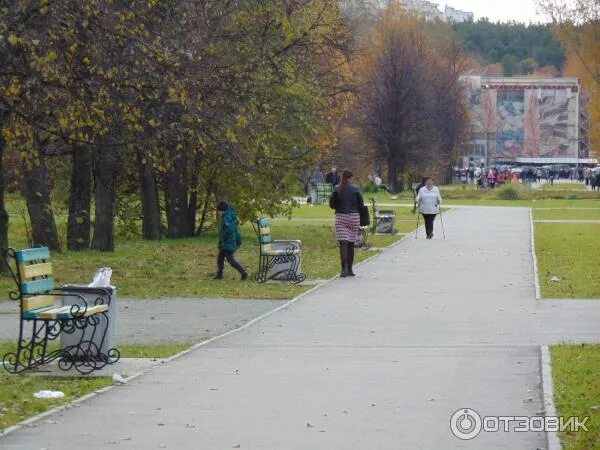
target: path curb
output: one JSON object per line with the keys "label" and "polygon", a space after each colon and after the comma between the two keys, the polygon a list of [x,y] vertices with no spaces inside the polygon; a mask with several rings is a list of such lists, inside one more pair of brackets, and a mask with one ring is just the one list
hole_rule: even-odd
{"label": "path curb", "polygon": [[541,300],[541,291],[540,287],[537,257],[535,249],[535,235],[533,215],[533,209],[529,208],[530,221],[530,225],[531,231],[530,230],[531,242],[531,250],[533,265],[534,276],[535,298],[537,300]]}
{"label": "path curb", "polygon": [[[554,394],[552,376],[552,369],[551,358],[549,348],[546,344],[541,347],[541,371],[544,413],[545,417],[556,417],[558,416],[554,400]],[[557,432],[551,431],[547,431],[546,434],[548,442],[548,450],[562,450],[562,445]]]}

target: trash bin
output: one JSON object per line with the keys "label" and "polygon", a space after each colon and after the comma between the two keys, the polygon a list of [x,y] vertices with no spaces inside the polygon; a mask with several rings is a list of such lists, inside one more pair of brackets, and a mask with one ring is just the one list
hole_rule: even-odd
{"label": "trash bin", "polygon": [[[283,262],[278,262],[275,260],[272,266],[269,270],[269,278],[273,277],[273,275],[281,272],[290,270],[292,267],[293,261]],[[285,240],[287,241],[279,242],[276,241],[272,243],[272,250],[283,250],[287,249],[292,245],[298,248],[301,248],[301,240]],[[294,274],[297,278],[301,273],[301,251],[299,254],[295,255],[298,261],[298,265]],[[272,279],[279,280],[284,281],[288,275],[287,275],[286,271],[280,275]]]}
{"label": "trash bin", "polygon": [[381,210],[377,212],[375,219],[376,223],[376,233],[381,234],[395,234],[395,210]]}
{"label": "trash bin", "polygon": [[[117,318],[116,297],[116,288],[112,287],[92,287],[76,285],[64,285],[62,288],[63,292],[76,294],[82,297],[87,303],[89,307],[93,306],[99,297],[106,297],[101,294],[107,291],[110,295],[110,301],[109,308],[107,312],[108,319],[103,315],[98,316],[100,322],[96,328],[96,332],[92,338],[93,327],[89,327],[84,330],[77,330],[72,334],[61,333],[61,348],[64,349],[73,345],[77,345],[80,341],[83,333],[85,333],[84,339],[91,339],[98,348],[102,354],[107,354],[108,350],[114,347],[112,343]],[[71,295],[66,295],[61,298],[63,306],[77,304],[84,305],[79,297]],[[106,334],[102,343],[102,338],[106,329]]]}

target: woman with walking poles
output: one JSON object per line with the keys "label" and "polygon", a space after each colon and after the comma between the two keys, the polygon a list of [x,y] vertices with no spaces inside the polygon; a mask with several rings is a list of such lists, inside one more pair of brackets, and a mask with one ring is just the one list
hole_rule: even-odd
{"label": "woman with walking poles", "polygon": [[417,195],[416,201],[420,212],[424,219],[427,239],[432,239],[434,235],[434,221],[436,216],[439,212],[439,207],[442,203],[442,199],[438,187],[434,186],[432,177],[427,177],[425,186],[420,189]]}
{"label": "woman with walking poles", "polygon": [[341,277],[355,276],[353,271],[354,253],[354,245],[360,230],[360,211],[364,206],[364,200],[360,191],[359,187],[352,183],[353,174],[350,170],[345,169],[342,174],[341,182],[335,189],[330,198],[330,207],[335,210],[335,224],[336,238],[339,243],[341,266]]}

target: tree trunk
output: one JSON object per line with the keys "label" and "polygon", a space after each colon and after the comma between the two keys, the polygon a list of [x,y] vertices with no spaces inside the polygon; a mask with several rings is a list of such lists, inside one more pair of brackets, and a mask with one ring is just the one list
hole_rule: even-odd
{"label": "tree trunk", "polygon": [[114,221],[116,206],[117,180],[117,176],[120,160],[118,150],[114,148],[97,149],[94,155],[95,204],[95,221],[92,245],[92,249],[103,251],[114,251]]}
{"label": "tree trunk", "polygon": [[392,193],[397,193],[398,177],[398,169],[396,161],[394,161],[394,158],[388,158],[388,187]]}
{"label": "tree trunk", "polygon": [[201,218],[199,226],[196,232],[197,235],[201,235],[205,228],[205,224],[207,219],[208,209],[210,197],[212,193],[210,183],[206,190]]}
{"label": "tree trunk", "polygon": [[147,240],[160,240],[162,236],[161,229],[161,217],[156,176],[152,161],[148,158],[139,149],[138,154],[139,171],[141,192],[142,211],[143,219],[143,238]]}
{"label": "tree trunk", "polygon": [[69,208],[67,232],[67,249],[77,251],[89,249],[90,245],[91,217],[92,178],[93,156],[93,150],[89,147],[80,147],[75,149],[73,155],[70,196],[69,199]]}
{"label": "tree trunk", "polygon": [[46,246],[51,250],[60,250],[60,245],[51,200],[48,173],[44,155],[40,152],[38,156],[31,155],[30,160],[24,163],[23,178],[24,176],[24,194],[30,219],[32,230],[32,244]]}
{"label": "tree trunk", "polygon": [[201,156],[199,153],[195,155],[194,160],[191,177],[190,192],[190,196],[188,204],[188,213],[189,227],[193,235],[196,228],[196,219],[198,208],[198,189],[201,163],[202,161]]}
{"label": "tree trunk", "polygon": [[[5,146],[5,142],[2,134],[0,131],[0,250],[4,251],[9,246],[8,235],[9,217],[5,207],[4,195],[5,193],[4,174],[3,159]],[[0,273],[8,273],[8,268],[3,258],[0,258]]]}
{"label": "tree trunk", "polygon": [[190,229],[188,194],[187,171],[188,159],[186,155],[173,155],[171,169],[165,177],[165,198],[167,214],[168,238],[177,238],[193,236],[194,228]]}

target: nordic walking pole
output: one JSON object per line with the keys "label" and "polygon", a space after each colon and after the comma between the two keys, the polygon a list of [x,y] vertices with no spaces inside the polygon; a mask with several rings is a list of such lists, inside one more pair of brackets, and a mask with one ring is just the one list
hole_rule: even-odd
{"label": "nordic walking pole", "polygon": [[443,233],[444,241],[446,238],[444,224],[443,222],[442,211],[441,207],[439,207],[439,211],[440,219]]}
{"label": "nordic walking pole", "polygon": [[[420,214],[417,210],[417,225],[415,231],[415,240],[419,239],[418,238],[419,221],[420,217]],[[415,204],[415,211],[416,209],[416,202]]]}

